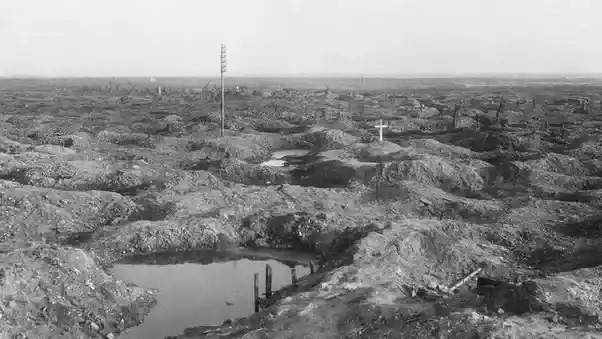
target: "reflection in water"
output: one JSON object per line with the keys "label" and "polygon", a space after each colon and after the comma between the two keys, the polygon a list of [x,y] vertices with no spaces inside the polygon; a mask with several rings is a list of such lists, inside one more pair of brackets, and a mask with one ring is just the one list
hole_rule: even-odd
{"label": "reflection in water", "polygon": [[[189,263],[170,265],[141,265],[117,264],[110,271],[116,278],[131,281],[140,286],[158,289],[157,304],[141,325],[130,329],[119,338],[130,339],[161,339],[167,336],[181,334],[187,327],[221,325],[224,320],[249,316],[254,312],[253,297],[253,273],[260,273],[260,292],[264,293],[265,283],[265,264],[271,264],[273,278],[272,287],[274,291],[291,284],[291,273],[289,267],[275,260],[255,261],[243,259],[205,265]],[[296,266],[297,277],[309,274],[309,267]]]}
{"label": "reflection in water", "polygon": [[293,149],[289,150],[284,150],[276,151],[272,154],[272,158],[275,159],[282,159],[283,157],[290,156],[301,156],[305,155],[310,152],[309,150],[305,149]]}
{"label": "reflection in water", "polygon": [[289,150],[283,150],[277,151],[273,153],[271,159],[264,162],[260,164],[262,166],[279,167],[283,167],[289,162],[284,157],[301,157],[309,153],[309,150],[301,149],[293,149]]}

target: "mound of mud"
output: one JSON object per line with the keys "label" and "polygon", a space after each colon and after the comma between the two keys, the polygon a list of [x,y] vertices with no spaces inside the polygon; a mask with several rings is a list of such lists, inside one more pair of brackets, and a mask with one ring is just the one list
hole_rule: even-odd
{"label": "mound of mud", "polygon": [[316,126],[323,127],[328,129],[339,130],[346,130],[355,128],[354,123],[352,120],[344,120],[342,121],[318,121],[316,122]]}
{"label": "mound of mud", "polygon": [[504,206],[501,202],[497,201],[471,199],[454,195],[424,183],[420,183],[415,181],[402,181],[394,183],[384,184],[377,185],[375,190],[376,198],[380,200],[402,202],[403,210],[409,215],[414,215],[434,218],[447,219],[469,220],[475,222],[488,221],[490,222],[501,216],[504,210]]}
{"label": "mound of mud", "polygon": [[225,232],[230,234],[234,233],[232,227],[209,218],[204,218],[197,216],[189,216],[187,217],[156,221],[138,221],[114,228],[98,230],[97,239],[91,246],[90,251],[101,262],[112,262],[125,256],[167,251],[182,251],[200,249],[209,249],[216,248],[220,242],[220,234]]}
{"label": "mound of mud", "polygon": [[[559,192],[570,192],[578,190],[582,190],[593,189],[602,187],[602,178],[597,177],[579,176],[574,176],[556,172],[563,170],[553,167],[554,165],[547,162],[549,158],[545,158],[542,160],[536,160],[532,162],[539,167],[551,166],[547,168],[558,171],[549,171],[533,168],[528,162],[512,161],[500,164],[497,167],[501,177],[506,182],[510,182],[533,188],[538,192],[547,195],[553,195]],[[579,171],[579,167],[571,169],[570,167],[564,171],[570,172],[571,170]]]}
{"label": "mound of mud", "polygon": [[327,214],[321,213],[314,215],[302,212],[280,215],[272,215],[272,213],[267,211],[261,211],[244,219],[241,232],[242,234],[243,243],[251,244],[255,246],[267,246],[275,248],[291,248],[303,250],[315,250],[328,232],[328,226],[329,222]]}
{"label": "mound of mud", "polygon": [[72,181],[68,185],[71,189],[83,191],[94,191],[92,190],[115,192],[124,195],[134,195],[140,191],[152,189],[161,189],[164,185],[164,176],[160,171],[147,168],[139,169],[130,168],[126,169],[113,169],[105,167],[98,168],[98,162],[85,161],[76,163],[79,167],[88,169],[88,171],[74,177]]}
{"label": "mound of mud", "polygon": [[0,254],[0,317],[0,333],[7,338],[61,338],[104,337],[111,336],[141,322],[145,314],[155,302],[154,293],[143,288],[128,285],[124,282],[115,280],[98,267],[89,255],[80,249],[62,248],[35,244],[30,247],[15,250],[11,252]]}
{"label": "mound of mud", "polygon": [[301,140],[311,144],[315,148],[321,150],[326,150],[339,149],[351,145],[360,141],[359,138],[340,130],[336,129],[328,129],[320,127],[313,127],[306,133],[300,136]]}
{"label": "mound of mud", "polygon": [[211,173],[206,171],[173,171],[167,173],[162,177],[163,183],[162,182],[163,190],[171,194],[181,195],[192,192],[196,192],[204,189],[213,188],[221,190],[224,189],[224,185],[220,179]]}
{"label": "mound of mud", "polygon": [[355,149],[351,147],[345,147],[347,148],[329,150],[316,153],[315,159],[316,158],[320,160],[324,160],[329,159],[327,160],[340,159],[338,160],[357,158],[358,156]]}
{"label": "mound of mud", "polygon": [[589,140],[584,142],[577,147],[571,150],[569,153],[572,156],[580,158],[602,158],[602,142],[595,140]]}
{"label": "mound of mud", "polygon": [[129,130],[125,131],[120,131],[104,130],[99,132],[97,136],[98,141],[117,145],[126,146],[132,145],[138,147],[145,148],[154,149],[156,146],[152,137],[146,134],[139,133],[135,133]]}
{"label": "mound of mud", "polygon": [[396,285],[418,286],[451,286],[457,281],[460,272],[471,272],[481,265],[492,267],[504,265],[500,258],[495,256],[491,251],[486,251],[477,244],[486,242],[479,236],[479,228],[474,225],[461,222],[417,219],[407,219],[402,222],[393,223],[390,229],[385,231],[381,234],[375,232],[360,240],[356,247],[355,262],[359,269],[357,282],[369,286],[388,281],[395,282]]}
{"label": "mound of mud", "polygon": [[92,191],[86,192],[66,191],[27,186],[9,188],[0,192],[0,200],[3,212],[0,218],[0,227],[4,235],[10,239],[14,237],[21,239],[34,239],[42,237],[54,237],[56,233],[60,236],[92,231],[101,226],[113,224],[128,219],[132,212],[136,210],[136,204],[128,198],[112,192]]}
{"label": "mound of mud", "polygon": [[602,271],[598,268],[589,268],[576,270],[572,272],[564,272],[548,279],[539,279],[535,280],[538,286],[538,297],[547,304],[554,307],[560,317],[564,320],[563,322],[570,326],[589,325],[600,325],[602,317],[602,292],[600,288],[602,285]]}
{"label": "mound of mud", "polygon": [[355,159],[329,159],[327,158],[310,163],[303,168],[294,170],[292,173],[295,182],[304,185],[320,187],[340,187],[349,185],[353,181],[358,181],[366,184],[375,174],[377,163],[361,162]]}
{"label": "mound of mud", "polygon": [[554,153],[548,153],[543,156],[545,157],[535,160],[531,160],[524,162],[533,169],[542,171],[553,172],[573,176],[584,176],[592,174],[578,159],[565,155]]}
{"label": "mound of mud", "polygon": [[187,127],[188,127],[185,119],[178,115],[174,114],[170,114],[163,116],[160,114],[153,114],[155,117],[142,117],[138,119],[130,124],[130,129],[135,133],[158,135],[167,135],[174,134],[179,135],[186,131]]}
{"label": "mound of mud", "polygon": [[394,143],[386,141],[381,142],[363,143],[356,143],[350,147],[357,156],[358,160],[362,161],[371,162],[378,162],[385,159],[388,159],[390,155],[395,153],[399,153],[406,150],[404,148]]}
{"label": "mound of mud", "polygon": [[55,119],[52,123],[44,125],[40,125],[36,128],[27,132],[27,138],[31,141],[38,145],[47,144],[68,147],[72,147],[78,138],[76,135],[83,126],[82,123],[66,121],[63,125],[57,124]]}
{"label": "mound of mud", "polygon": [[[525,337],[552,338],[580,338],[578,328],[568,329],[563,324],[584,328],[597,324],[599,309],[599,269],[582,270],[556,278],[530,280],[517,284],[505,282],[510,263],[506,261],[508,253],[504,248],[490,244],[480,235],[484,228],[460,222],[413,219],[391,223],[390,228],[371,232],[348,250],[354,255],[349,266],[338,267],[320,279],[311,278],[300,281],[304,293],[287,293],[271,307],[265,316],[261,314],[229,324],[227,338],[237,338],[248,332],[261,334],[264,338],[277,338],[285,331],[295,333],[299,338],[320,331],[334,338],[353,336],[360,327],[368,338],[381,338],[394,333],[396,337],[410,338],[453,337],[484,337],[493,333],[501,338]],[[465,282],[469,287],[476,286],[476,291],[468,287],[442,298],[449,288],[478,267],[484,268],[482,275],[487,276]],[[177,338],[218,337],[220,331],[204,328],[190,329]],[[341,319],[344,325],[334,327],[327,324]]]}
{"label": "mound of mud", "polygon": [[292,128],[296,126],[284,120],[272,120],[265,122],[261,122],[255,125],[254,129],[260,132],[275,133],[277,133],[283,130],[287,130]]}
{"label": "mound of mud", "polygon": [[54,136],[50,139],[46,138],[41,140],[35,140],[35,143],[40,146],[36,147],[39,148],[42,146],[54,146],[54,148],[61,147],[69,149],[78,150],[87,150],[90,146],[90,139],[89,135],[85,132],[77,132],[73,134],[59,135]]}
{"label": "mound of mud", "polygon": [[218,111],[212,111],[208,112],[204,112],[200,114],[196,117],[195,116],[194,121],[201,122],[207,124],[220,124],[221,122],[221,113]]}
{"label": "mound of mud", "polygon": [[438,141],[434,139],[414,139],[409,142],[409,146],[426,153],[438,156],[450,158],[466,158],[473,157],[477,154],[469,149],[463,147],[446,144]]}
{"label": "mound of mud", "polygon": [[337,255],[348,249],[353,243],[369,233],[378,229],[378,225],[371,224],[363,226],[355,225],[342,225],[343,220],[333,213],[313,213],[297,211],[290,213],[280,213],[262,210],[244,218],[241,226],[238,231],[241,243],[248,246],[255,246],[301,250],[313,252],[326,256],[332,256]]}
{"label": "mound of mud", "polygon": [[488,173],[493,166],[477,160],[470,160],[462,162],[458,161],[454,161],[440,157],[428,155],[422,155],[418,159],[385,163],[379,165],[376,170],[376,175],[373,179],[373,184],[381,186],[408,180],[420,182],[450,192],[469,192],[480,191],[486,186]]}
{"label": "mound of mud", "polygon": [[136,133],[151,134],[156,134],[161,131],[165,130],[165,124],[161,120],[153,119],[149,117],[145,118],[136,121],[132,123],[130,127],[132,131]]}
{"label": "mound of mud", "polygon": [[507,131],[501,132],[493,131],[476,133],[472,131],[464,135],[465,136],[455,139],[449,141],[455,145],[460,146],[478,152],[486,152],[498,150],[502,150],[510,152],[531,152],[550,149],[551,144],[542,140],[539,135],[532,135],[525,133],[514,133]]}
{"label": "mound of mud", "polygon": [[231,158],[217,161],[211,165],[210,170],[223,180],[248,185],[273,185],[287,183],[291,182],[291,175],[287,172],[275,167],[250,164],[240,160]]}
{"label": "mound of mud", "polygon": [[546,188],[545,192],[564,191],[568,191],[585,190],[602,188],[602,178],[596,177],[575,177],[557,173],[536,170],[532,170],[528,178],[531,184],[541,188]]}
{"label": "mound of mud", "polygon": [[10,155],[4,155],[0,154],[0,179],[15,181],[25,185],[44,187],[52,187],[66,179],[71,179],[76,173],[76,169],[71,164],[67,162],[60,156],[47,155],[35,152],[27,152],[22,154]]}
{"label": "mound of mud", "polygon": [[84,244],[99,262],[106,263],[129,256],[156,252],[230,248],[239,244],[252,247],[265,247],[311,251],[322,255],[335,254],[347,248],[374,228],[373,224],[366,227],[358,227],[354,225],[343,226],[340,218],[331,213],[285,212],[262,210],[249,214],[239,222],[230,219],[230,212],[226,209],[200,215],[191,215],[158,221],[139,221],[116,227],[99,229],[92,244]]}
{"label": "mound of mud", "polygon": [[386,141],[381,142],[361,143],[356,143],[340,149],[334,149],[320,152],[316,154],[316,158],[321,160],[336,159],[344,160],[347,159],[356,159],[365,162],[379,162],[389,160],[403,154],[407,154],[416,153],[411,149],[402,147],[394,143]]}
{"label": "mound of mud", "polygon": [[0,153],[13,154],[22,153],[28,151],[32,151],[34,148],[34,146],[29,144],[24,144],[10,139],[5,137],[0,136]]}
{"label": "mound of mud", "polygon": [[270,159],[272,151],[280,149],[290,149],[309,148],[311,145],[297,138],[290,138],[286,136],[264,133],[259,134],[246,134],[235,136],[229,136],[208,140],[190,140],[186,146],[187,151],[196,153],[213,159],[227,157],[231,157],[245,160],[254,163],[258,163]]}

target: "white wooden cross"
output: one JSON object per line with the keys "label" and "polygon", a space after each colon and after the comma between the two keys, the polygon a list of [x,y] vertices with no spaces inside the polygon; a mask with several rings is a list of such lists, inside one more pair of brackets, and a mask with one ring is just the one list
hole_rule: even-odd
{"label": "white wooden cross", "polygon": [[380,129],[379,130],[379,141],[382,142],[383,140],[383,129],[388,127],[387,125],[383,125],[382,118],[380,121],[380,124],[373,127]]}

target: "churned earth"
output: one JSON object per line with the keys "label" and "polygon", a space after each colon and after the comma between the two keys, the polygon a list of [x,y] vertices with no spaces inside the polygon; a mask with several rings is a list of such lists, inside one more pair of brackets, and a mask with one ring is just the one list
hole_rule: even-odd
{"label": "churned earth", "polygon": [[[230,120],[226,136],[220,137],[214,115],[208,114],[202,121],[191,114],[155,116],[143,112],[127,118],[114,111],[87,114],[3,114],[0,140],[0,338],[117,338],[120,332],[143,321],[146,313],[155,305],[157,292],[116,279],[107,273],[110,265],[135,255],[205,249],[229,251],[244,247],[291,249],[313,253],[320,258],[317,272],[301,279],[298,284],[275,293],[258,313],[220,326],[190,328],[176,338],[600,338],[602,308],[602,234],[600,230],[602,198],[602,142],[594,134],[568,129],[561,137],[549,131],[532,132],[520,129],[451,128],[441,132],[401,132],[380,141],[365,136],[376,132],[353,128],[335,128],[297,119],[273,118],[241,114]],[[308,152],[290,159],[293,167],[261,166],[277,150],[302,149]],[[477,270],[476,276],[461,281]]]}

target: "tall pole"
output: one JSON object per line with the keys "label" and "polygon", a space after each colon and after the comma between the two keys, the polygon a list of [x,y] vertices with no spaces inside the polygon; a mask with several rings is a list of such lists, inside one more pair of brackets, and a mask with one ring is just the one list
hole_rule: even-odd
{"label": "tall pole", "polygon": [[221,127],[220,134],[223,138],[224,135],[225,117],[225,104],[224,81],[224,74],[226,71],[226,45],[222,44],[221,45],[220,62],[221,68],[220,66],[221,82]]}

